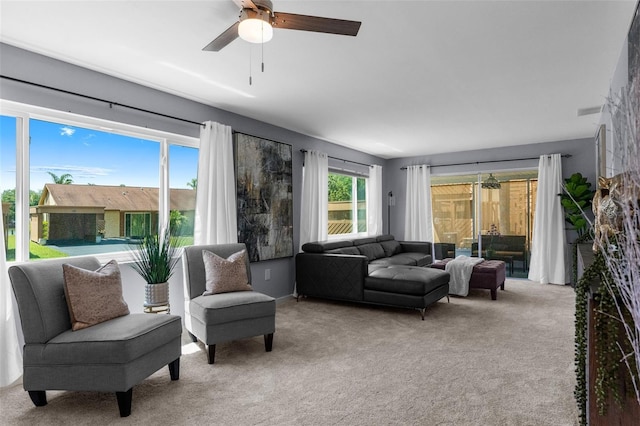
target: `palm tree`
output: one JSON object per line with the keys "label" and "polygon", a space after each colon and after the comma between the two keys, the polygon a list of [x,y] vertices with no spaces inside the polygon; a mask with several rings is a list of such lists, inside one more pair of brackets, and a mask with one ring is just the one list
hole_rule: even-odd
{"label": "palm tree", "polygon": [[192,178],[190,182],[187,182],[187,184],[191,189],[196,190],[197,188],[198,179],[196,178]]}
{"label": "palm tree", "polygon": [[66,173],[59,176],[51,172],[47,172],[52,178],[54,183],[57,184],[72,184],[73,182],[73,178],[71,174]]}

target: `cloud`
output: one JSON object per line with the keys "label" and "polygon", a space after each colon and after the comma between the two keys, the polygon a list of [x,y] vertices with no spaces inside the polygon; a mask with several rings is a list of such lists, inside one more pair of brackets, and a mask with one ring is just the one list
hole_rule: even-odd
{"label": "cloud", "polygon": [[94,134],[89,134],[84,137],[83,136],[83,141],[82,143],[86,146],[91,146],[91,145],[88,141],[96,137],[95,136]]}
{"label": "cloud", "polygon": [[100,176],[110,176],[115,170],[103,168],[83,166],[61,165],[63,166],[53,165],[49,166],[45,165],[43,166],[33,166],[30,168],[31,172],[42,173],[51,172],[57,174],[70,174],[73,176],[74,182],[78,183],[83,180]]}
{"label": "cloud", "polygon": [[72,136],[75,132],[76,130],[65,126],[60,129],[61,133],[59,134],[62,136]]}

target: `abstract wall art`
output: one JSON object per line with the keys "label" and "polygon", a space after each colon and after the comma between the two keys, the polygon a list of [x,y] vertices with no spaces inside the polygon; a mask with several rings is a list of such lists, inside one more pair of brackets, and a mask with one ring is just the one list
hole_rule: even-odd
{"label": "abstract wall art", "polygon": [[241,133],[234,133],[234,144],[237,198],[238,241],[246,244],[250,261],[253,262],[293,256],[293,201],[292,178],[292,145],[285,144]]}

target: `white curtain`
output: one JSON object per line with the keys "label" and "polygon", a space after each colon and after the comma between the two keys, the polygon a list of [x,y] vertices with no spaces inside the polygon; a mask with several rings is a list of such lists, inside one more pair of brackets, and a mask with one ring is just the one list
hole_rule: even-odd
{"label": "white curtain", "polygon": [[407,166],[406,204],[405,215],[405,231],[404,240],[423,241],[433,242],[432,211],[430,173],[430,167],[426,165]]}
{"label": "white curtain", "polygon": [[12,383],[22,375],[22,354],[17,335],[17,315],[14,314],[13,303],[13,294],[10,288],[10,283],[7,269],[5,243],[4,238],[3,222],[0,217],[0,321],[0,387],[6,386]]}
{"label": "white curtain", "polygon": [[542,283],[565,284],[568,280],[568,270],[566,266],[566,239],[564,227],[564,217],[559,195],[562,191],[562,166],[560,153],[551,155],[542,155],[539,160],[537,198],[534,221],[533,236],[531,246],[531,255],[530,268],[528,276],[530,280]]}
{"label": "white curtain", "polygon": [[208,121],[201,130],[198,167],[198,173],[194,236],[194,244],[212,244],[237,243],[237,237],[236,188],[234,174],[234,165],[231,127]]}
{"label": "white curtain", "polygon": [[305,153],[303,173],[302,192],[302,198],[300,228],[300,247],[306,242],[323,240],[327,239],[328,233],[327,227],[328,223],[328,156],[324,153],[310,150]]}
{"label": "white curtain", "polygon": [[378,235],[383,233],[382,204],[382,166],[378,165],[372,165],[370,168],[370,172],[368,181],[367,206],[368,221],[367,226],[367,231],[368,235]]}

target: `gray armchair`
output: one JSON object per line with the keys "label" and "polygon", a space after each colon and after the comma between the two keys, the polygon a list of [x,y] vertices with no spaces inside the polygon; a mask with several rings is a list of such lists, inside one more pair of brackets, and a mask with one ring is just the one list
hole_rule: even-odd
{"label": "gray armchair", "polygon": [[66,263],[83,269],[96,270],[101,264],[93,257],[77,257],[79,258],[46,260],[11,266],[8,271],[18,306],[25,343],[23,350],[23,386],[36,406],[47,405],[45,390],[61,390],[115,392],[121,417],[126,417],[131,413],[132,387],[168,364],[171,380],[178,380],[182,327],[180,317],[171,315],[131,314],[106,321],[81,330],[73,331],[65,295],[62,264]]}
{"label": "gray armchair", "polygon": [[[206,277],[202,251],[207,250],[223,258],[227,258],[232,254],[247,248],[242,242],[233,244],[205,245],[185,247],[183,254],[183,262],[185,293],[185,326],[194,342],[201,341],[206,345],[209,365],[215,362],[215,348],[218,343],[256,336],[263,335],[267,353],[272,350],[273,334],[275,330],[275,299],[264,294],[254,291],[240,291],[203,296],[206,286]],[[245,257],[246,263],[247,277],[251,283],[251,273],[249,259]]]}

